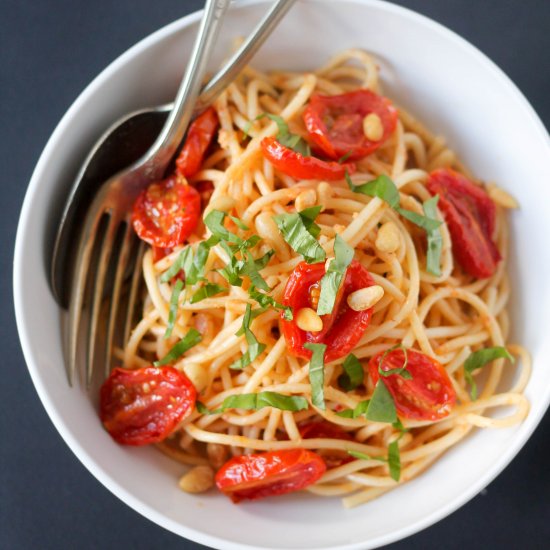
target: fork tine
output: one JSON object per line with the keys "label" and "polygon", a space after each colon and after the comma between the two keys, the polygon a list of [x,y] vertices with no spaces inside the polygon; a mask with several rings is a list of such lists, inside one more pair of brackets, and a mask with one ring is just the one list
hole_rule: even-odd
{"label": "fork tine", "polygon": [[107,336],[105,350],[105,379],[110,374],[111,367],[113,343],[120,299],[120,295],[127,268],[131,260],[130,256],[133,242],[136,238],[130,221],[126,219],[126,225],[120,250],[118,262],[117,261],[112,295],[110,303],[109,314],[107,329]]}
{"label": "fork tine", "polygon": [[127,311],[123,334],[123,344],[125,347],[128,342],[133,322],[135,305],[139,287],[142,280],[142,270],[141,268],[146,247],[146,243],[140,239],[139,244],[130,287],[127,307]]}
{"label": "fork tine", "polygon": [[66,363],[67,374],[69,385],[72,386],[76,371],[79,331],[86,288],[86,284],[93,248],[94,250],[95,239],[102,213],[94,210],[94,215],[90,214],[86,216],[82,233],[79,240],[75,264],[75,270],[71,282],[68,323],[68,336],[67,349],[68,355]]}
{"label": "fork tine", "polygon": [[85,370],[86,374],[86,387],[89,389],[91,383],[94,365],[95,354],[97,347],[97,331],[101,306],[103,299],[105,280],[119,223],[118,217],[111,214],[108,219],[107,227],[101,245],[101,251],[99,257],[95,279],[92,289],[92,298],[90,323],[88,329],[88,333]]}

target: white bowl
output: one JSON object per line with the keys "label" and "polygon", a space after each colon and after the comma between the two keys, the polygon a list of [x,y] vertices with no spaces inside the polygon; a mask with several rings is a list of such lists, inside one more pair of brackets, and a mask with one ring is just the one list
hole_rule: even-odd
{"label": "white bowl", "polygon": [[[175,533],[204,544],[225,548],[371,548],[403,538],[441,519],[474,496],[510,462],[537,425],[550,401],[550,337],[550,300],[548,238],[550,234],[550,154],[547,132],[526,100],[505,75],[480,52],[446,28],[401,7],[372,0],[298,2],[253,62],[260,67],[299,69],[318,67],[332,54],[349,47],[362,47],[374,53],[380,62],[386,92],[436,132],[445,135],[460,156],[480,178],[494,179],[521,199],[521,210],[512,214],[513,340],[523,343],[533,354],[534,368],[526,393],[532,405],[528,419],[515,428],[490,431],[481,429],[447,453],[423,475],[371,503],[353,510],[344,510],[338,499],[323,499],[300,494],[236,506],[222,495],[192,496],[180,492],[176,482],[182,468],[151,448],[131,449],[115,445],[100,425],[94,404],[81,388],[68,389],[64,370],[59,322],[61,313],[50,293],[45,265],[49,239],[55,227],[58,208],[87,149],[110,123],[131,109],[161,103],[173,97],[182,71],[182,56],[189,51],[199,14],[192,14],[156,32],[126,52],[94,80],[66,113],[49,141],[37,165],[25,199],[17,236],[14,279],[17,323],[28,367],[42,402],[63,438],[86,467],[111,491],[138,512]],[[243,2],[229,13],[219,53],[227,50],[231,37],[247,33],[267,8],[267,2]]]}

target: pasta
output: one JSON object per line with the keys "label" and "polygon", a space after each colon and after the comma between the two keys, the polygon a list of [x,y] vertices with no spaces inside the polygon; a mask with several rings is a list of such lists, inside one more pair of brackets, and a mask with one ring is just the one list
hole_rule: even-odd
{"label": "pasta", "polygon": [[[249,251],[251,260],[268,259],[253,275],[260,274],[269,289],[262,294],[272,297],[271,307],[261,307],[251,275],[232,285],[221,271],[231,263],[231,254],[240,254],[220,240],[207,249],[202,278],[175,293],[178,277],[162,277],[180,261],[186,247],[197,257],[200,247],[213,233],[202,221],[184,243],[171,248],[164,257],[156,258],[149,248],[143,258],[144,295],[142,316],[125,347],[114,352],[126,370],[140,368],[166,357],[175,345],[194,328],[202,339],[170,364],[187,376],[196,388],[201,407],[196,407],[158,447],[172,458],[193,466],[218,468],[232,456],[297,448],[311,450],[322,456],[329,467],[317,481],[304,488],[315,495],[341,497],[346,508],[365,503],[417,476],[475,428],[506,428],[522,421],[530,409],[523,392],[529,378],[530,360],[525,348],[507,341],[510,323],[506,308],[510,290],[506,269],[508,230],[505,209],[514,206],[513,200],[493,184],[486,188],[497,206],[493,238],[502,258],[491,277],[475,278],[457,265],[448,222],[429,232],[408,219],[402,209],[424,217],[423,205],[433,197],[426,184],[433,170],[450,168],[476,181],[441,137],[435,136],[400,107],[395,128],[376,150],[354,161],[356,173],[329,182],[323,178],[294,178],[275,167],[262,152],[262,140],[287,133],[303,140],[309,136],[301,116],[314,93],[333,96],[363,89],[382,94],[377,63],[368,53],[353,48],[337,55],[316,71],[305,73],[275,72],[266,74],[248,67],[214,104],[220,126],[217,142],[188,183],[213,182],[213,191],[202,213],[222,212],[222,226],[243,239],[259,236]],[[292,353],[281,327],[283,310],[272,305],[285,303],[285,286],[304,258],[290,244],[275,218],[317,207],[321,207],[314,220],[319,229],[316,239],[328,259],[335,255],[337,241],[352,247],[355,260],[369,272],[375,292],[356,294],[355,300],[374,300],[368,325],[351,351],[366,372],[374,357],[392,349],[414,350],[438,362],[448,376],[457,400],[439,419],[400,418],[397,422],[373,421],[360,412],[362,402],[372,401],[377,382],[368,374],[348,392],[342,383],[344,357],[322,363],[321,390],[311,374],[313,361]],[[505,347],[518,361],[512,387],[502,387],[506,360],[501,354],[474,377],[481,388],[477,399],[472,399],[472,376],[463,365],[475,350]],[[223,407],[231,397],[263,393],[306,399],[308,407],[297,410],[271,406],[244,408]],[[361,185],[381,176],[391,178],[398,190],[399,209],[379,196],[356,191]],[[440,241],[439,275],[427,270],[426,234]],[[302,428],[322,421],[337,430],[312,437],[305,436]],[[365,135],[381,139],[383,130],[373,118],[364,123]],[[318,322],[315,313],[300,313],[303,323]],[[198,291],[209,287],[200,298],[192,299]],[[404,351],[405,364],[415,357]],[[325,408],[318,405],[320,390]]]}

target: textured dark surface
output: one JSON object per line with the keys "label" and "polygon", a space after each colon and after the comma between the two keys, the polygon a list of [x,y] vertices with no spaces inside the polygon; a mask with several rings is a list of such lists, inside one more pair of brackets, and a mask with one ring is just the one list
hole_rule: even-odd
{"label": "textured dark surface", "polygon": [[[0,390],[0,549],[100,549],[199,548],[144,519],[113,496],[88,473],[63,442],[43,410],[25,367],[15,328],[11,276],[13,249],[17,220],[27,184],[46,140],[67,108],[100,70],[143,36],[201,6],[202,1],[97,0],[93,2],[61,0],[0,0],[0,122],[0,164],[2,172],[1,261],[1,288],[0,333],[2,337],[3,375]],[[531,439],[510,466],[484,492],[449,517],[418,534],[388,547],[392,550],[405,549],[521,548],[528,549],[548,548],[550,539],[550,418],[548,414]],[[485,0],[478,2],[459,0],[414,0],[398,2],[438,21],[458,32],[492,58],[515,82],[532,103],[546,125],[550,126],[550,32],[550,2],[546,0]]]}

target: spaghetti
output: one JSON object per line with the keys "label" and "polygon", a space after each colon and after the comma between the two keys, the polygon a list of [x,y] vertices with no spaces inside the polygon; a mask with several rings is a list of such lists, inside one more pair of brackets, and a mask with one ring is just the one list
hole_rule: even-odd
{"label": "spaghetti", "polygon": [[[529,404],[523,394],[530,372],[529,356],[521,346],[506,343],[510,325],[506,307],[510,291],[506,268],[508,233],[504,206],[511,206],[496,185],[487,189],[497,204],[492,236],[498,255],[492,275],[478,278],[458,265],[452,223],[442,201],[435,218],[448,221],[429,231],[408,219],[426,215],[423,205],[435,195],[428,185],[435,170],[448,169],[474,179],[441,137],[435,137],[401,107],[393,130],[385,138],[377,120],[365,124],[365,135],[382,141],[376,149],[359,158],[342,158],[338,164],[356,172],[330,181],[325,178],[294,178],[265,158],[265,137],[312,141],[303,122],[303,111],[316,95],[335,96],[362,90],[382,93],[376,61],[365,52],[355,49],[341,53],[315,72],[300,73],[277,72],[266,74],[248,67],[214,104],[221,129],[199,170],[188,178],[188,185],[200,188],[201,182],[212,182],[213,190],[202,215],[220,212],[221,226],[244,242],[257,234],[249,249],[228,246],[222,238],[207,248],[202,275],[191,285],[187,269],[185,286],[163,275],[182,260],[182,250],[189,248],[195,257],[214,232],[201,222],[187,239],[159,259],[150,248],[142,260],[146,289],[142,316],[124,349],[115,351],[126,370],[146,367],[163,357],[194,328],[201,340],[170,364],[186,375],[196,388],[201,407],[193,409],[158,448],[185,464],[218,468],[231,457],[291,449],[308,449],[320,455],[327,465],[326,472],[305,489],[319,496],[342,496],[346,508],[362,504],[417,476],[476,427],[491,428],[512,426],[526,418]],[[314,224],[320,230],[314,238],[327,259],[335,255],[337,241],[353,249],[353,257],[372,278],[370,286],[381,287],[366,327],[350,351],[361,365],[359,384],[343,384],[345,355],[322,364],[323,380],[315,385],[311,373],[313,360],[289,347],[283,324],[297,323],[297,308],[292,309],[293,322],[284,317],[289,308],[285,288],[303,259],[275,219],[317,207]],[[427,419],[403,416],[390,383],[385,384],[395,398],[399,422],[372,421],[361,412],[362,403],[372,403],[377,385],[369,373],[377,356],[381,370],[391,348],[407,362],[407,350],[416,350],[442,366],[457,400],[439,418]],[[505,358],[495,358],[476,381],[482,386],[478,399],[473,399],[471,372],[464,365],[475,350],[504,347],[521,361],[512,388],[501,389]],[[307,407],[268,406],[244,408],[225,406],[232,398],[251,394],[293,398],[306,400]],[[264,260],[257,270],[268,290],[260,293],[242,269],[240,284],[231,284],[221,270],[231,265],[232,253],[239,262]],[[399,208],[394,208],[381,194],[357,192],[361,185],[386,175],[397,187]],[[430,271],[426,235],[439,240],[438,269]],[[413,355],[408,354],[413,381],[394,375],[394,387],[420,380],[413,371]],[[492,409],[511,406],[511,414],[490,416]],[[315,391],[321,393],[324,407],[320,406]],[[258,294],[272,298],[269,305]]]}

